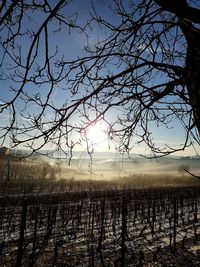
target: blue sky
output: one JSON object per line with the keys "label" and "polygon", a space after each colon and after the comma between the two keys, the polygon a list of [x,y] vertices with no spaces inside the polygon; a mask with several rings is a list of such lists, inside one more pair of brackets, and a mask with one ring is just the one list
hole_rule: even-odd
{"label": "blue sky", "polygon": [[[84,34],[80,34],[80,29],[75,29],[63,28],[60,32],[55,35],[49,35],[50,53],[55,51],[58,46],[58,56],[64,55],[65,60],[70,60],[84,55],[84,47],[89,43],[92,48],[98,40],[104,39],[107,32],[104,29],[94,25],[89,31],[89,39],[87,40]],[[177,147],[184,143],[185,137],[185,131],[179,122],[175,118],[170,124],[170,129],[160,126],[158,127],[154,124],[151,125],[151,130],[157,143],[161,145],[166,144]],[[52,103],[58,107],[65,105],[80,97],[82,93],[85,94],[87,86],[83,85],[80,89],[80,94],[74,96],[69,92],[68,85],[68,81],[63,81],[55,85],[51,98]],[[89,11],[91,8],[91,1],[87,0],[83,1],[79,0],[74,0],[62,11],[70,16],[74,14],[69,20],[73,20],[78,9],[78,15],[77,24],[84,25],[89,17]],[[27,125],[29,118],[34,117],[41,108],[36,103],[30,102],[25,107],[23,98],[16,101],[17,123],[21,125],[25,124]],[[21,83],[15,83],[9,78],[0,80],[0,101],[2,102],[10,100],[15,93],[10,88],[17,89]],[[112,1],[104,1],[104,4],[99,1],[96,7],[97,13],[112,23],[117,23],[119,20],[117,16],[114,16],[108,7]],[[44,101],[48,93],[49,87],[48,83],[38,86],[27,82],[24,88],[26,92],[32,96],[39,93],[42,100]],[[110,146],[110,150],[115,150],[115,145],[108,141],[102,135],[100,143],[94,142],[94,149],[101,151],[108,151]],[[136,153],[147,154],[151,151],[143,144],[137,144],[137,137],[133,137],[133,148],[132,152]],[[33,27],[33,29],[38,27],[38,22],[44,18],[35,14],[31,23],[27,18],[27,24],[22,27]],[[22,56],[24,61],[26,60],[25,55],[30,43],[28,42],[18,40],[22,48]],[[1,116],[1,125],[8,124],[10,113],[7,109]],[[44,46],[44,40],[41,38],[40,47],[40,57],[38,60],[38,65],[42,62],[45,56],[43,52]],[[112,109],[108,114],[106,118],[112,122],[116,119],[117,115],[116,109]],[[180,155],[191,155],[195,154],[194,150],[190,147],[183,152],[179,152]],[[49,121],[53,116],[51,109],[47,109],[44,120]],[[76,113],[71,118],[71,123],[76,124],[80,118]],[[58,26],[52,23],[49,27],[50,32],[56,29]],[[109,66],[111,72],[117,73],[120,70],[113,67]],[[79,136],[73,135],[74,140],[78,140]],[[104,125],[102,131],[102,132],[106,131],[106,125]],[[10,60],[8,58],[6,67],[10,64]],[[21,113],[26,114],[26,117],[22,118]],[[154,81],[158,80],[163,78],[156,78]],[[11,74],[12,69],[8,68],[9,70]],[[50,143],[47,147],[51,148]],[[79,147],[77,148],[81,150],[83,148]],[[35,69],[38,66],[34,65]]]}

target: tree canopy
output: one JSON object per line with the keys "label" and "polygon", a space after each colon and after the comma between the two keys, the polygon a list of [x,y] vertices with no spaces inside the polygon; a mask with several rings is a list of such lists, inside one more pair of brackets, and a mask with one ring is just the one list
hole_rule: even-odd
{"label": "tree canopy", "polygon": [[[23,0],[7,1],[3,0],[0,5],[0,82],[1,90],[0,94],[1,140],[3,145],[9,137],[14,147],[23,144],[35,151],[51,143],[64,150],[72,151],[76,145],[80,144],[83,140],[87,142],[87,129],[99,121],[104,121],[108,141],[115,142],[117,150],[128,153],[136,144],[145,143],[155,155],[161,156],[182,150],[195,143],[200,144],[199,134],[200,130],[200,8],[197,1],[176,0],[172,1],[162,0],[133,0],[129,1],[113,0],[106,2],[93,0],[90,5],[88,0],[88,10],[82,15],[82,1],[70,0],[59,0],[55,1],[41,0]],[[161,144],[154,136],[154,127],[169,128],[179,122],[185,133],[184,143],[180,146],[172,146],[168,144]]]}

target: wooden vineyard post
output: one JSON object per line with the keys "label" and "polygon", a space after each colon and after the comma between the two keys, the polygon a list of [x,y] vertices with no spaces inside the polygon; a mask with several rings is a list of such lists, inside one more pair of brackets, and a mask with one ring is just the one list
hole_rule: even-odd
{"label": "wooden vineyard post", "polygon": [[103,266],[105,266],[102,252],[102,244],[104,237],[104,228],[105,212],[105,199],[104,199],[100,202],[101,204],[101,219],[100,232],[99,241],[98,248],[100,256],[101,264]]}
{"label": "wooden vineyard post", "polygon": [[198,228],[196,224],[198,223],[198,210],[197,203],[197,199],[195,199],[193,204],[194,206],[194,225],[193,223],[194,227],[194,238],[193,243],[196,244],[198,239],[197,228]]}
{"label": "wooden vineyard post", "polygon": [[101,223],[100,230],[101,228],[100,232],[99,243],[98,247],[101,252],[103,238],[104,232],[104,225],[105,209],[105,200],[102,200],[101,205]]}
{"label": "wooden vineyard post", "polygon": [[35,256],[36,245],[37,235],[38,220],[39,208],[40,207],[36,207],[35,212],[35,221],[34,226],[33,241],[32,252],[30,257],[29,266],[30,267],[34,266]]}
{"label": "wooden vineyard post", "polygon": [[15,267],[19,267],[21,266],[21,262],[23,257],[23,252],[24,238],[24,234],[26,227],[27,210],[27,200],[28,199],[24,198],[22,204],[22,209],[20,225],[20,234],[18,248],[16,263]]}
{"label": "wooden vineyard post", "polygon": [[50,205],[48,212],[47,221],[47,225],[46,234],[44,240],[44,246],[47,246],[48,240],[49,242],[50,237],[52,234],[53,229],[53,225],[55,225],[56,221],[57,208],[56,206],[52,208]]}
{"label": "wooden vineyard post", "polygon": [[54,257],[52,263],[52,267],[56,266],[56,264],[58,256],[58,252],[59,242],[55,242],[54,253]]}
{"label": "wooden vineyard post", "polygon": [[153,235],[154,234],[154,230],[156,218],[155,206],[155,202],[153,199],[152,204],[152,219],[150,223],[151,229],[151,234]]}
{"label": "wooden vineyard post", "polygon": [[174,200],[174,204],[173,202],[174,206],[174,214],[173,229],[173,254],[177,253],[176,252],[176,231],[177,217],[177,202],[175,197]]}
{"label": "wooden vineyard post", "polygon": [[123,196],[122,201],[122,219],[121,236],[121,267],[124,267],[125,265],[125,260],[126,246],[125,244],[127,228],[127,209],[126,198],[127,197]]}

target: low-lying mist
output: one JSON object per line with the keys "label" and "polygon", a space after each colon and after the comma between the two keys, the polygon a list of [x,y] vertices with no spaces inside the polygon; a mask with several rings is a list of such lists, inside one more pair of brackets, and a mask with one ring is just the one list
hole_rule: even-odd
{"label": "low-lying mist", "polygon": [[137,157],[139,158],[113,159],[100,159],[96,158],[92,159],[84,158],[86,159],[73,159],[68,167],[68,160],[60,160],[60,166],[61,170],[60,177],[63,179],[73,178],[76,179],[86,179],[90,178],[95,180],[110,179],[116,179],[117,177],[145,175],[152,175],[159,176],[164,174],[169,176],[170,175],[182,176],[186,175],[184,169],[188,170],[194,173],[200,172],[200,160],[191,158],[175,159],[171,158],[157,159],[150,160]]}
{"label": "low-lying mist", "polygon": [[126,187],[131,188],[161,187],[168,186],[192,186],[200,185],[200,179],[194,178],[183,170],[186,169],[195,174],[198,174],[200,163],[199,159],[187,158],[180,159],[166,158],[158,160],[149,160],[142,158],[113,159],[93,158],[93,159],[86,158],[82,159],[73,159],[68,167],[68,160],[59,160],[60,171],[59,176],[56,178],[71,189],[78,189],[83,188],[93,190],[97,189],[118,188]]}

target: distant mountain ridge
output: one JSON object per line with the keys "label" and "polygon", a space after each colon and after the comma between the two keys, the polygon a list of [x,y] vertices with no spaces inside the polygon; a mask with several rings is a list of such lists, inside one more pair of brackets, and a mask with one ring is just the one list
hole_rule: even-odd
{"label": "distant mountain ridge", "polygon": [[[185,161],[190,160],[200,160],[200,156],[196,155],[190,156],[175,156],[173,155],[160,158],[155,158],[149,159],[144,157],[144,158],[138,154],[134,153],[130,153],[129,155],[125,154],[121,154],[118,152],[113,152],[107,151],[109,152],[94,152],[91,156],[95,159],[118,159],[120,158],[125,160],[128,159],[135,159],[137,158],[142,160],[143,159],[149,161],[160,161],[177,160],[181,160]],[[33,152],[31,150],[19,149],[14,149],[3,146],[4,147],[0,147],[0,156],[7,155],[11,154],[17,156],[26,156],[24,157],[31,155],[31,157],[43,157],[47,156],[53,159],[69,159],[68,154],[66,150],[66,155],[64,152],[56,150],[42,150],[35,152],[31,153]],[[88,151],[74,151],[73,154],[73,158],[77,159],[78,158],[90,158],[90,157],[87,152]],[[143,155],[146,156],[148,155]]]}

